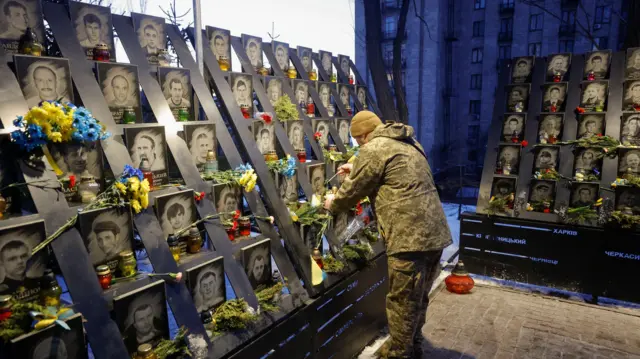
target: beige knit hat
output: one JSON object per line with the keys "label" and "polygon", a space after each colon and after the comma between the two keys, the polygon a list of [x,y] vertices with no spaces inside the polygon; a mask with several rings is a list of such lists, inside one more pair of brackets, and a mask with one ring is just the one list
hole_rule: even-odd
{"label": "beige knit hat", "polygon": [[350,132],[353,137],[361,136],[369,133],[373,131],[377,126],[382,125],[382,122],[378,116],[374,113],[370,111],[359,111],[353,118],[351,122]]}

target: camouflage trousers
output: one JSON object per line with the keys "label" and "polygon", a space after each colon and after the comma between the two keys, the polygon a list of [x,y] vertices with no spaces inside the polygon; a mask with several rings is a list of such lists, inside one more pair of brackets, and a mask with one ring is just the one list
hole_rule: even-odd
{"label": "camouflage trousers", "polygon": [[399,253],[388,257],[389,286],[389,292],[386,298],[386,308],[390,337],[385,344],[387,350],[380,354],[385,358],[419,358],[422,350],[422,335],[421,331],[426,319],[426,312],[429,301],[428,295],[433,283],[439,272],[439,262],[443,250],[436,251]]}

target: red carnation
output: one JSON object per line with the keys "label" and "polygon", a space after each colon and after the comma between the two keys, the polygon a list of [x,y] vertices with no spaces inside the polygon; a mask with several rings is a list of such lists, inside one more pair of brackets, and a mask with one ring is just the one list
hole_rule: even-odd
{"label": "red carnation", "polygon": [[320,132],[315,132],[314,135],[315,140],[317,141],[321,139],[322,135]]}
{"label": "red carnation", "polygon": [[521,143],[522,147],[527,147],[528,143],[528,142],[527,140],[523,140]]}
{"label": "red carnation", "polygon": [[234,219],[233,224],[231,229],[233,230],[237,230],[239,226],[238,223],[238,222],[239,221],[235,220]]}
{"label": "red carnation", "polygon": [[261,116],[262,119],[267,125],[271,123],[273,117],[266,113],[263,113]]}
{"label": "red carnation", "polygon": [[640,111],[640,104],[634,104],[633,107],[636,112]]}
{"label": "red carnation", "polygon": [[237,220],[240,216],[241,213],[240,210],[236,210],[233,215],[234,220]]}
{"label": "red carnation", "polygon": [[575,113],[582,114],[585,112],[585,109],[581,107],[576,107],[575,111],[577,112]]}
{"label": "red carnation", "polygon": [[69,178],[69,182],[70,188],[74,188],[76,184],[76,179],[75,175],[70,175]]}
{"label": "red carnation", "polygon": [[358,202],[357,206],[356,204],[356,209],[355,213],[356,215],[360,215],[363,211],[363,210],[362,206],[360,202]]}
{"label": "red carnation", "polygon": [[545,213],[550,213],[550,209],[548,208],[546,208],[542,211]]}

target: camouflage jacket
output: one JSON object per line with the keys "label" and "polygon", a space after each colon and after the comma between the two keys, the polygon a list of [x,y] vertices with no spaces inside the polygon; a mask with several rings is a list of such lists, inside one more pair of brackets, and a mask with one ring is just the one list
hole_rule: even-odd
{"label": "camouflage jacket", "polygon": [[369,142],[360,148],[351,173],[339,190],[330,209],[334,213],[350,209],[362,198],[369,196],[377,217],[378,224],[383,235],[389,255],[403,252],[426,251],[443,249],[452,243],[451,235],[441,203],[436,190],[429,165],[422,147],[413,137],[414,133],[412,127],[396,123],[383,125],[375,129]]}

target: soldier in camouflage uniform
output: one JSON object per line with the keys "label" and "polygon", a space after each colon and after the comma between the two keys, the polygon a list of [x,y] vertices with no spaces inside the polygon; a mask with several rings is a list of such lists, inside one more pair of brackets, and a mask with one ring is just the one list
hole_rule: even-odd
{"label": "soldier in camouflage uniform", "polygon": [[340,171],[350,174],[335,196],[326,200],[325,207],[334,213],[349,210],[362,198],[369,196],[376,215],[380,231],[384,238],[387,250],[390,288],[386,300],[386,307],[390,336],[378,353],[384,358],[421,358],[422,329],[425,322],[429,291],[437,273],[442,250],[453,242],[441,203],[438,196],[424,150],[415,139],[412,127],[396,123],[383,125],[380,119],[372,112],[362,110],[352,120],[351,133],[361,147],[354,163],[341,166]]}

